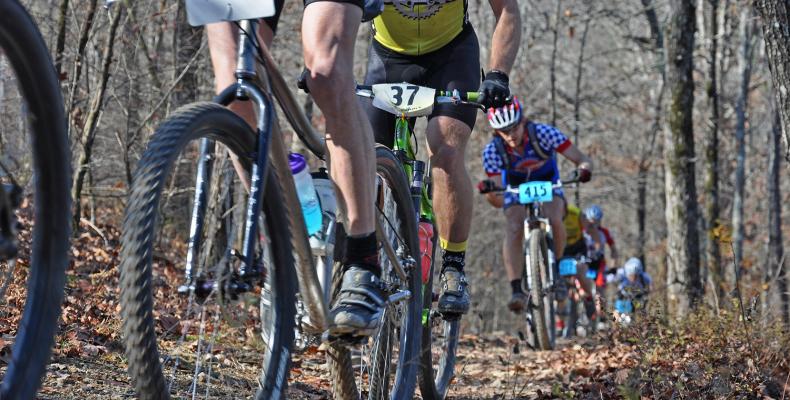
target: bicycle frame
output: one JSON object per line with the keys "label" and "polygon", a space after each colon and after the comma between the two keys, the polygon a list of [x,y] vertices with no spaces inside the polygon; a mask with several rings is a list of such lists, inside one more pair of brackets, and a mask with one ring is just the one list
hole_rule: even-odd
{"label": "bicycle frame", "polygon": [[[226,106],[236,100],[251,101],[258,107],[256,148],[254,153],[247,155],[253,160],[245,221],[241,260],[238,276],[230,287],[238,293],[251,290],[264,272],[255,254],[255,240],[258,234],[261,203],[268,167],[279,172],[279,179],[288,212],[300,290],[317,334],[327,329],[328,306],[316,270],[304,220],[294,184],[290,177],[286,148],[278,126],[271,96],[269,90],[273,92],[291,125],[299,137],[317,157],[324,158],[324,140],[313,130],[309,121],[304,115],[275,65],[265,46],[258,46],[256,35],[246,32],[257,32],[257,20],[244,20],[239,22],[239,45],[236,74],[237,82],[225,89],[212,100],[217,103]],[[200,145],[195,192],[186,262],[186,278],[189,285],[194,285],[193,271],[196,257],[200,250],[200,235],[203,229],[203,218],[206,212],[208,188],[215,145],[211,140],[203,139]],[[256,62],[256,53],[262,57],[263,66]]]}

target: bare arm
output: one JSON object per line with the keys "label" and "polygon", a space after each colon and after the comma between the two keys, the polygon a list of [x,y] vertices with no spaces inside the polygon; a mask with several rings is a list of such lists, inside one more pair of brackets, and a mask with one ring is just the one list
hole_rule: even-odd
{"label": "bare arm", "polygon": [[571,145],[561,153],[562,155],[571,161],[579,168],[585,169],[593,173],[593,168],[592,161],[587,155],[582,153],[575,145]]}
{"label": "bare arm", "polygon": [[485,193],[486,199],[493,207],[498,208],[502,208],[504,204],[504,198],[502,193],[500,192],[496,193],[492,192],[492,193]]}
{"label": "bare arm", "polygon": [[492,38],[492,42],[489,63],[489,69],[494,70],[498,70],[509,74],[513,66],[520,44],[522,27],[522,23],[517,0],[489,0],[490,5],[496,18],[496,24]]}
{"label": "bare arm", "polygon": [[618,252],[615,244],[613,244],[609,246],[613,264],[611,265],[614,266],[618,266],[619,253]]}
{"label": "bare arm", "polygon": [[[486,199],[494,208],[502,208],[504,205],[504,194],[501,192],[490,192],[485,194]],[[501,182],[501,175],[494,175],[498,178],[491,179],[494,177],[488,177],[486,178],[495,182]]]}
{"label": "bare arm", "polygon": [[604,251],[604,244],[602,241],[601,236],[597,228],[589,223],[586,219],[581,217],[580,214],[580,218],[583,228],[588,234],[591,238],[594,244],[594,249]]}

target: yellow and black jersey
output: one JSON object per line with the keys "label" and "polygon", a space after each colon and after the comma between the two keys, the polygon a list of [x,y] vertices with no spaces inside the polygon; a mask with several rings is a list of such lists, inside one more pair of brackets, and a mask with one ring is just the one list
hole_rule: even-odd
{"label": "yellow and black jersey", "polygon": [[408,55],[422,55],[439,49],[449,43],[462,32],[464,26],[468,23],[467,8],[467,0],[385,0],[385,8],[382,14],[373,20],[374,39],[386,48],[396,52]]}

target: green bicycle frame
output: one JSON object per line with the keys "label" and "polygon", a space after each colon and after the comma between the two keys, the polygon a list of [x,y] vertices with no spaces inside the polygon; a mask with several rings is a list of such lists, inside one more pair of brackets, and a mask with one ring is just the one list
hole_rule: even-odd
{"label": "green bicycle frame", "polygon": [[[395,134],[395,142],[393,148],[394,152],[403,152],[407,159],[416,160],[416,152],[413,143],[410,139],[412,135],[409,125],[408,120],[404,115],[396,119]],[[420,218],[431,223],[436,223],[431,200],[428,190],[428,184],[422,186],[422,192],[420,204]],[[404,162],[403,167],[408,177],[413,177],[413,167],[410,163]]]}

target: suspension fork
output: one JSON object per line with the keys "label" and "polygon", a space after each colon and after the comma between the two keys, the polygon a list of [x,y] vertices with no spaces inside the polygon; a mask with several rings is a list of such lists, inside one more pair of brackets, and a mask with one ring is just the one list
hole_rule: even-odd
{"label": "suspension fork", "polygon": [[191,286],[193,282],[193,272],[195,268],[195,262],[196,256],[200,251],[201,245],[200,236],[203,230],[205,213],[207,205],[209,185],[213,163],[215,144],[213,140],[207,139],[202,139],[200,145],[200,149],[197,168],[196,181],[196,186],[194,198],[186,260],[185,271],[185,279],[187,286]]}

